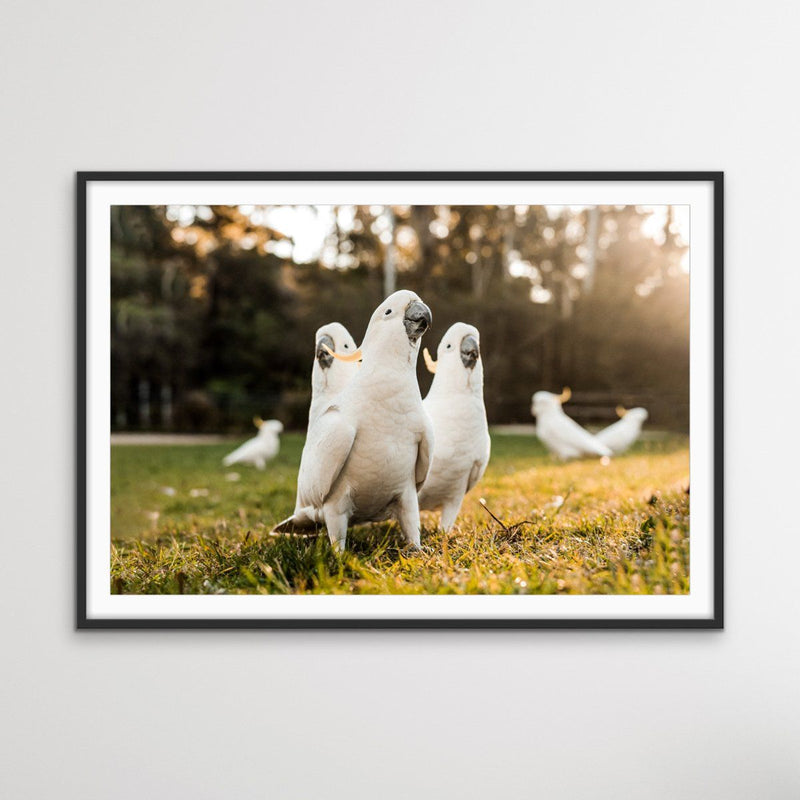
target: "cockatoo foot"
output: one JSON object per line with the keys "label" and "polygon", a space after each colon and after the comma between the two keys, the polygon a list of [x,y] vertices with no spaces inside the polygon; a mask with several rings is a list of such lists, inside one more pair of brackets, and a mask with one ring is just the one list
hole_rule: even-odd
{"label": "cockatoo foot", "polygon": [[344,552],[346,544],[347,530],[349,519],[346,514],[338,514],[327,509],[324,514],[329,539],[331,546],[335,552],[340,554]]}
{"label": "cockatoo foot", "polygon": [[314,536],[319,534],[322,526],[305,517],[298,517],[293,515],[279,523],[269,532],[269,535],[274,537],[283,536]]}
{"label": "cockatoo foot", "polygon": [[433,550],[430,546],[424,545],[418,542],[406,542],[400,551],[405,555],[428,555],[432,554]]}

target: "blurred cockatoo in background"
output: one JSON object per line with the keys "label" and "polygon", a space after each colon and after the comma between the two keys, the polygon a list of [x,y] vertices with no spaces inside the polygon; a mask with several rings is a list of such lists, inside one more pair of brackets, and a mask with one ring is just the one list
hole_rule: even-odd
{"label": "blurred cockatoo in background", "polygon": [[347,360],[335,358],[335,354],[347,356],[356,353],[357,349],[355,342],[346,328],[338,322],[333,322],[318,328],[315,337],[315,358],[312,370],[312,395],[309,413],[309,428],[313,425],[314,421],[327,406],[331,399],[343,389],[355,374],[359,365],[358,360]]}
{"label": "blurred cockatoo in background", "polygon": [[450,327],[439,344],[435,362],[426,348],[424,352],[425,364],[435,377],[423,405],[433,424],[434,448],[430,470],[419,495],[420,508],[431,510],[441,509],[440,528],[449,532],[457,518],[464,496],[481,478],[488,463],[491,445],[483,396],[483,369],[480,355],[479,332],[474,326],[459,322]]}
{"label": "blurred cockatoo in background", "polygon": [[420,545],[420,524],[417,492],[427,476],[433,445],[432,425],[423,407],[416,375],[420,338],[431,325],[431,312],[415,293],[403,290],[390,295],[373,313],[361,347],[354,356],[361,359],[361,365],[352,379],[311,425],[304,448],[298,478],[298,496],[308,499],[308,504],[272,529],[275,534],[311,528],[324,520],[331,544],[338,550],[344,549],[349,524],[396,519],[406,540],[415,547]]}
{"label": "blurred cockatoo in background", "polygon": [[606,458],[612,456],[612,450],[567,415],[561,406],[571,398],[570,388],[565,388],[560,395],[538,390],[532,397],[531,414],[536,417],[536,434],[551,453],[563,460],[591,456]]}
{"label": "blurred cockatoo in background", "polygon": [[253,421],[258,430],[257,435],[243,444],[223,459],[223,465],[228,466],[238,463],[250,464],[263,471],[267,461],[273,458],[278,454],[280,447],[279,435],[283,430],[283,424],[277,420],[263,420],[259,417],[255,417]]}
{"label": "blurred cockatoo in background", "polygon": [[645,408],[639,407],[627,410],[619,405],[616,410],[620,419],[596,434],[597,439],[612,450],[615,455],[621,454],[634,444],[641,434],[643,424],[648,417],[648,413]]}

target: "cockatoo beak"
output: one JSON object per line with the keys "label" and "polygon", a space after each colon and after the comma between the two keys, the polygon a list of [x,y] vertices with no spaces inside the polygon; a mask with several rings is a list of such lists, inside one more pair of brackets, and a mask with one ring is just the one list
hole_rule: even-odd
{"label": "cockatoo beak", "polygon": [[359,349],[353,353],[348,355],[339,354],[332,350],[328,345],[323,343],[322,346],[333,358],[345,362],[354,362],[361,361],[363,356],[362,351]]}
{"label": "cockatoo beak", "polygon": [[264,425],[264,420],[259,416],[254,416],[253,421],[254,426],[259,429]]}
{"label": "cockatoo beak", "polygon": [[333,358],[330,353],[334,346],[334,340],[328,335],[326,334],[321,336],[317,342],[315,356],[321,368],[326,369],[330,367],[333,362]]}
{"label": "cockatoo beak", "polygon": [[419,300],[415,300],[407,306],[404,316],[404,324],[408,338],[413,344],[432,326],[432,315],[429,307]]}
{"label": "cockatoo beak", "polygon": [[569,401],[571,397],[571,389],[568,387],[564,387],[561,394],[557,398],[560,403],[563,404]]}
{"label": "cockatoo beak", "polygon": [[628,412],[622,405],[616,407],[616,411],[617,415],[621,418],[623,418]]}
{"label": "cockatoo beak", "polygon": [[465,368],[469,369],[473,369],[479,357],[479,346],[476,338],[471,335],[467,335],[462,340],[460,348],[460,354],[462,362]]}
{"label": "cockatoo beak", "polygon": [[437,370],[437,363],[432,357],[429,352],[427,346],[423,351],[423,356],[425,364],[427,368],[430,373],[435,374]]}

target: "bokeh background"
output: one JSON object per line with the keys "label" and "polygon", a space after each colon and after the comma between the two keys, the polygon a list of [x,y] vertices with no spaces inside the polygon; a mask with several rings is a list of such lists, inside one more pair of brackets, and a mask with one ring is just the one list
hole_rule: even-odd
{"label": "bokeh background", "polygon": [[[359,343],[373,309],[395,288],[415,289],[433,310],[434,326],[423,342],[433,351],[448,326],[459,319],[475,324],[481,331],[489,423],[530,423],[530,395],[538,389],[574,389],[568,412],[586,425],[612,422],[616,404],[647,406],[654,427],[688,431],[689,327],[689,215],[683,206],[116,206],[111,215],[112,428],[119,431],[239,432],[250,428],[253,414],[280,418],[290,428],[304,428],[310,399],[309,378],[316,328],[334,319],[345,324]],[[420,362],[419,379],[424,396],[431,379]]]}

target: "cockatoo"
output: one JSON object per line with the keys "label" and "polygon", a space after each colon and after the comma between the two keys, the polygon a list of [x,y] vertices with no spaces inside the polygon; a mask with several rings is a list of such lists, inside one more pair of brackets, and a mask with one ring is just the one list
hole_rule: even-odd
{"label": "cockatoo", "polygon": [[649,417],[646,409],[639,407],[627,410],[619,405],[616,410],[620,419],[596,434],[597,439],[612,450],[615,455],[619,455],[628,449],[640,436],[643,423]]}
{"label": "cockatoo", "polygon": [[570,388],[565,388],[560,395],[538,390],[532,397],[531,414],[536,417],[536,434],[551,453],[563,460],[588,456],[596,456],[606,458],[612,456],[612,450],[566,415],[562,408],[562,404],[568,401],[571,396]]}
{"label": "cockatoo", "polygon": [[228,467],[235,463],[252,464],[260,470],[264,469],[267,461],[273,458],[278,454],[280,447],[279,435],[283,430],[283,424],[277,420],[264,421],[259,417],[254,417],[253,421],[258,430],[257,435],[243,444],[223,459],[223,464]]}
{"label": "cockatoo", "polygon": [[426,478],[433,449],[432,425],[423,407],[415,372],[420,338],[431,325],[431,312],[415,293],[406,290],[393,293],[373,312],[360,350],[350,356],[334,355],[336,359],[361,360],[361,366],[345,388],[324,408],[310,429],[303,451],[298,478],[298,495],[308,503],[272,530],[275,534],[306,529],[324,521],[332,546],[341,552],[346,545],[347,525],[396,518],[406,542],[418,548],[420,544],[420,522],[417,492]]}
{"label": "cockatoo", "polygon": [[331,399],[343,389],[358,370],[358,362],[336,359],[333,354],[351,355],[358,349],[352,337],[344,326],[337,322],[333,322],[318,328],[315,337],[315,358],[312,370],[312,395],[309,413],[309,428],[311,427],[323,408],[325,408]]}
{"label": "cockatoo", "polygon": [[[358,352],[354,341],[345,327],[336,321],[319,328],[315,335],[315,355],[312,370],[312,396],[309,412],[308,439],[320,414],[328,408],[332,400],[347,384],[358,369],[360,361],[347,358]],[[311,499],[301,494],[301,487],[298,485],[294,515],[299,514],[303,508],[309,505]],[[345,358],[336,358],[337,352]]]}
{"label": "cockatoo", "polygon": [[426,347],[423,353],[427,369],[434,374],[433,383],[422,405],[432,420],[435,442],[430,470],[419,495],[420,508],[432,510],[441,508],[440,527],[446,532],[452,528],[460,509],[464,496],[481,478],[488,463],[491,445],[483,396],[483,371],[479,345],[479,332],[475,327],[459,322],[449,328],[438,346],[437,361],[433,361]]}

